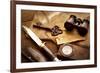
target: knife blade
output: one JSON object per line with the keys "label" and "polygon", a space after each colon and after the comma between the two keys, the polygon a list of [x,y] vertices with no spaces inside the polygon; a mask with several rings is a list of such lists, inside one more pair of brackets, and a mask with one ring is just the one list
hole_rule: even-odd
{"label": "knife blade", "polygon": [[46,47],[45,42],[42,42],[39,38],[32,30],[27,27],[23,25],[24,26],[22,26],[24,30],[32,39],[34,41],[38,44],[37,45],[43,48],[44,48],[44,50],[50,54],[53,58],[54,61],[61,61],[50,51],[52,50],[49,50],[47,46]]}

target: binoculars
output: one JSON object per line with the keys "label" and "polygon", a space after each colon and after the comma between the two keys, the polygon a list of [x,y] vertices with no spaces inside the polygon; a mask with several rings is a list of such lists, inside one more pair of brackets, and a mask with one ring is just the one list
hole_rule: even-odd
{"label": "binoculars", "polygon": [[66,30],[70,32],[74,30],[72,29],[76,29],[80,36],[85,36],[87,34],[89,26],[89,20],[85,19],[81,20],[82,19],[78,18],[74,15],[70,15],[69,19],[64,23],[64,26]]}

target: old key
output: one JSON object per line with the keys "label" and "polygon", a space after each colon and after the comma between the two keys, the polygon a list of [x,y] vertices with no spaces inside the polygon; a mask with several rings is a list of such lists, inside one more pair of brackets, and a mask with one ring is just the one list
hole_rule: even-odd
{"label": "old key", "polygon": [[56,36],[63,33],[61,29],[57,26],[55,26],[52,28],[41,26],[43,24],[39,23],[37,25],[33,25],[33,27],[41,29],[48,31],[50,31],[52,35],[52,36]]}

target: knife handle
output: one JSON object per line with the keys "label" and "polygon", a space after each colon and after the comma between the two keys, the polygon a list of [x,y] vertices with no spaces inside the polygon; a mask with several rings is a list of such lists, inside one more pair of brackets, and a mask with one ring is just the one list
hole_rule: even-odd
{"label": "knife handle", "polygon": [[51,52],[50,48],[49,50],[48,48],[45,44],[45,41],[41,46],[43,49],[44,47],[44,50],[50,54],[53,58],[54,61],[61,61]]}

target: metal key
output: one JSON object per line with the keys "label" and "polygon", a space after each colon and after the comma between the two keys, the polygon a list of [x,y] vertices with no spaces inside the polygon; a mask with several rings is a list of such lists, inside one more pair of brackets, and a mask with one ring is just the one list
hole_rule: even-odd
{"label": "metal key", "polygon": [[36,24],[38,25],[33,25],[34,28],[37,28],[45,30],[51,32],[52,36],[56,36],[63,33],[63,31],[57,26],[55,26],[52,28],[42,26],[42,24],[40,23]]}

